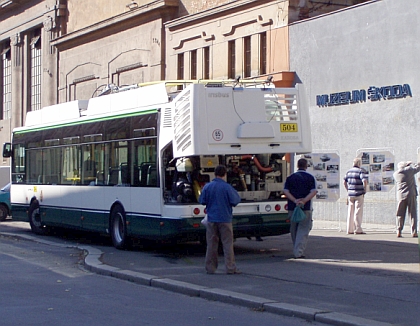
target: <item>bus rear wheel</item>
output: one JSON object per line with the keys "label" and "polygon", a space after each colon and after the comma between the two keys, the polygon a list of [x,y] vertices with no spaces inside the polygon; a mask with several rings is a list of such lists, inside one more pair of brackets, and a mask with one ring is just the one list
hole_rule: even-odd
{"label": "bus rear wheel", "polygon": [[128,249],[130,246],[130,239],[128,235],[126,220],[124,211],[121,206],[118,206],[113,209],[111,214],[110,229],[111,237],[114,247],[118,249]]}
{"label": "bus rear wheel", "polygon": [[40,213],[40,207],[39,203],[37,199],[33,199],[31,203],[28,212],[28,217],[31,229],[36,234],[42,235],[46,235],[47,233],[47,227],[43,224]]}

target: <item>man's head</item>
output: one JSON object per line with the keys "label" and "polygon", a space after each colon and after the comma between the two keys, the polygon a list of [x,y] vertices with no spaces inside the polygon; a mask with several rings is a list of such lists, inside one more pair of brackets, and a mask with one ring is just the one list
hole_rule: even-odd
{"label": "man's head", "polygon": [[358,167],[360,168],[361,166],[361,158],[355,158],[353,161],[353,166]]}
{"label": "man's head", "polygon": [[402,169],[410,165],[411,165],[412,162],[410,161],[402,161],[398,163],[397,166],[398,169]]}
{"label": "man's head", "polygon": [[302,158],[298,160],[297,165],[298,169],[302,169],[306,170],[308,165],[308,163],[306,159],[304,158]]}
{"label": "man's head", "polygon": [[218,165],[215,169],[215,176],[218,177],[224,177],[226,174],[227,170],[225,166],[223,165]]}

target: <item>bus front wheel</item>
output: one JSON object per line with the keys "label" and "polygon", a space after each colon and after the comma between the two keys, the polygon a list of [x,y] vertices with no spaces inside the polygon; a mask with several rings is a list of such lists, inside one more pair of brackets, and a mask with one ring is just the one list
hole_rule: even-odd
{"label": "bus front wheel", "polygon": [[8,210],[6,206],[1,204],[0,205],[0,221],[5,221],[8,216]]}
{"label": "bus front wheel", "polygon": [[28,217],[31,229],[36,234],[43,235],[47,234],[47,227],[43,224],[40,213],[40,207],[39,203],[37,199],[34,199],[31,203],[28,212]]}
{"label": "bus front wheel", "polygon": [[113,209],[111,214],[110,229],[111,236],[114,247],[118,249],[128,249],[130,246],[130,240],[128,234],[126,220],[124,211],[121,206],[118,206]]}

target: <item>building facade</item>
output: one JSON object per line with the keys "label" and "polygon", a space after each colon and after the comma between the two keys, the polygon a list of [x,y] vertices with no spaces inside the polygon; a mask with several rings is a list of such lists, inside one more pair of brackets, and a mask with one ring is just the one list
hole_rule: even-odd
{"label": "building facade", "polygon": [[[357,104],[340,107],[320,107],[316,105],[315,96],[349,89],[366,87],[365,83],[380,84],[409,83],[413,90],[416,84],[402,72],[418,65],[404,52],[400,52],[397,48],[418,50],[413,43],[405,42],[407,29],[418,33],[409,21],[404,21],[405,30],[398,27],[395,15],[387,6],[397,7],[398,0],[336,0],[332,1],[286,0],[216,0],[212,1],[190,0],[135,0],[115,1],[93,0],[0,0],[0,143],[9,141],[12,129],[24,124],[26,112],[58,103],[94,97],[108,84],[125,85],[160,80],[189,79],[232,79],[238,76],[244,79],[266,78],[273,75],[276,86],[288,86],[301,81],[307,90],[313,124],[314,149],[337,149],[340,153],[344,168],[354,155],[355,148],[371,146],[382,147],[391,142],[391,133],[382,135],[376,127],[390,122],[381,120],[387,117],[373,109],[374,103]],[[343,218],[345,207],[326,203],[324,210],[330,210],[329,205],[334,207],[327,218]],[[396,10],[402,20],[411,13],[405,4]],[[391,25],[379,21],[391,15]],[[390,199],[380,199],[390,207],[395,203]],[[410,156],[413,145],[407,151],[396,156]],[[393,105],[382,109],[397,112]],[[370,118],[369,122],[359,122],[360,113],[363,119]],[[392,82],[398,76],[405,80]],[[396,69],[395,61],[404,69]],[[406,0],[415,7],[415,0]],[[364,111],[372,105],[369,115]],[[368,126],[377,133],[367,132]],[[416,101],[414,96],[404,101]],[[376,112],[376,120],[372,119],[372,112]],[[3,160],[2,165],[8,165],[8,160]],[[342,189],[340,198],[346,198]],[[391,46],[390,39],[398,46]],[[406,130],[400,129],[396,135]]]}
{"label": "building facade", "polygon": [[[420,8],[420,2],[416,0],[381,0],[367,2],[358,6],[291,24],[289,29],[290,67],[305,86],[310,107],[314,150],[337,151],[341,159],[340,182],[340,200],[336,203],[315,204],[314,219],[326,219],[338,226],[339,221],[344,229],[347,212],[346,195],[342,182],[345,172],[351,167],[353,159],[357,153],[366,150],[387,150],[395,156],[395,167],[398,161],[420,161],[419,156],[420,143],[417,139],[417,135],[420,131],[420,100],[418,93],[420,82],[416,75],[419,68],[420,45],[416,40],[420,34],[417,13]],[[388,187],[390,191],[370,191],[365,197],[364,222],[369,223],[387,225],[395,225],[396,200],[395,187]],[[352,99],[354,92],[367,94],[364,98]],[[326,102],[318,100],[325,97],[329,98]],[[301,40],[305,40],[303,49]]]}
{"label": "building facade", "polygon": [[[65,9],[60,1],[53,0],[43,1],[10,1],[0,1],[0,114],[0,139],[2,143],[10,140],[12,128],[22,126],[27,111],[39,109],[46,105],[57,102],[57,49],[51,45],[51,41],[65,32]],[[7,160],[3,160],[3,165],[8,164]]]}

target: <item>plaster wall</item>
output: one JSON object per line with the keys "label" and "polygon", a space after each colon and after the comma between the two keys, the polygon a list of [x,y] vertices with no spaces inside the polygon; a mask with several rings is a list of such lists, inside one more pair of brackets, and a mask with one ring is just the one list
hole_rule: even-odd
{"label": "plaster wall", "polygon": [[43,21],[43,17],[49,13],[53,16],[55,15],[54,8],[55,0],[49,0],[47,1],[33,1],[29,4],[27,4],[17,7],[11,11],[0,15],[0,42],[7,40],[11,37],[15,36],[17,33],[21,33],[36,26],[41,26]]}
{"label": "plaster wall", "polygon": [[[420,141],[417,137],[420,131],[420,99],[419,95],[420,83],[416,73],[420,68],[419,56],[420,52],[420,28],[418,16],[420,5],[419,0],[383,0],[367,2],[349,10],[343,10],[320,17],[293,24],[289,27],[290,68],[305,86],[310,110],[314,150],[337,150],[341,159],[340,180],[350,167],[358,149],[369,148],[387,148],[394,153],[396,163],[403,160],[419,161],[417,153],[420,146]],[[323,107],[317,106],[316,95],[363,89],[367,90],[371,86],[387,86],[401,84],[409,84],[413,95],[402,99],[382,100],[373,102],[368,99],[362,103]],[[365,196],[364,222],[369,223],[395,225],[395,186],[389,193],[371,192]],[[346,190],[340,183],[340,200],[336,203],[314,204],[314,219],[335,221],[345,229],[346,209]]]}
{"label": "plaster wall", "polygon": [[210,0],[206,1],[200,0],[180,0],[180,13],[181,15],[188,14],[192,14],[200,12],[220,6],[234,1],[230,0]]}
{"label": "plaster wall", "polygon": [[146,0],[134,0],[136,1],[126,0],[109,1],[99,0],[68,0],[68,33],[70,33],[89,26],[96,23],[119,15],[130,10],[128,6],[135,2],[138,8],[139,7],[156,1]]}
{"label": "plaster wall", "polygon": [[[161,73],[162,57],[161,52],[162,40],[161,31],[162,21],[158,19],[147,23],[109,35],[98,35],[97,39],[60,51],[59,102],[77,99],[89,99],[97,88],[104,84],[114,83],[120,85],[124,85],[162,79]],[[118,70],[138,64],[142,65],[117,74]],[[77,82],[85,78],[85,82]]]}
{"label": "plaster wall", "polygon": [[[278,3],[269,2],[253,7],[227,13],[221,16],[219,11],[210,11],[206,14],[194,15],[169,22],[165,25],[167,50],[166,55],[166,79],[177,79],[178,54],[184,53],[185,66],[188,70],[189,64],[189,51],[198,50],[200,54],[204,47],[210,47],[210,79],[228,79],[228,41],[235,41],[236,55],[236,75],[244,76],[243,68],[243,38],[251,35],[252,59],[252,76],[258,76],[259,52],[258,33],[267,32],[267,73],[288,70],[288,57],[283,53],[287,53],[287,9],[278,11]],[[203,62],[198,62],[198,79],[203,77]],[[188,71],[185,69],[184,78],[189,79]]]}
{"label": "plaster wall", "polygon": [[[29,56],[31,35],[35,29],[40,29],[41,33],[42,51],[42,72],[41,76],[42,82],[41,105],[46,106],[56,102],[56,54],[54,49],[50,48],[49,43],[49,39],[56,33],[60,33],[60,17],[57,16],[56,4],[56,0],[35,0],[31,1],[24,1],[13,6],[0,9],[0,48],[5,49],[10,48],[9,53],[12,67],[11,78],[12,83],[10,96],[12,106],[10,118],[0,120],[0,143],[11,142],[11,132],[13,128],[21,126],[24,121],[27,110],[29,106],[30,89],[29,70]],[[3,158],[1,163],[9,165],[9,159]]]}

